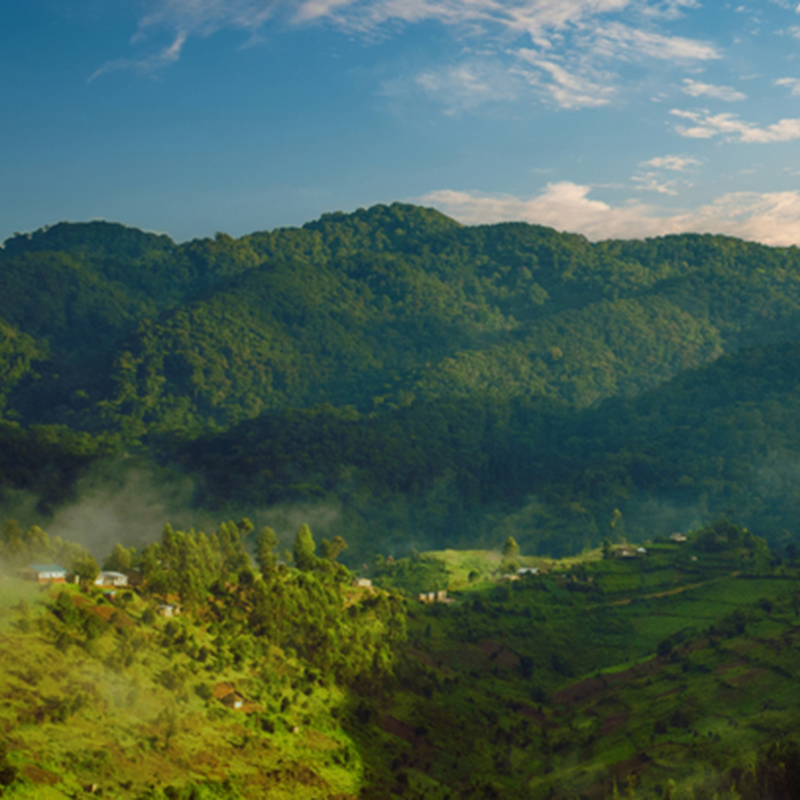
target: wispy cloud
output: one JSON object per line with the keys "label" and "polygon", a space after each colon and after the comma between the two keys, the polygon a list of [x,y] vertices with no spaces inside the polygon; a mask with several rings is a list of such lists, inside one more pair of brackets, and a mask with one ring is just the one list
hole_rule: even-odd
{"label": "wispy cloud", "polygon": [[598,28],[592,35],[593,40],[592,45],[594,52],[612,58],[637,58],[642,57],[679,62],[717,59],[721,57],[719,50],[709,43],[677,36],[668,36],[617,22]]}
{"label": "wispy cloud", "polygon": [[383,94],[389,96],[401,96],[421,89],[434,100],[442,104],[446,114],[453,116],[485,104],[509,101],[517,99],[520,77],[512,75],[493,59],[471,57],[457,64],[431,68],[416,75],[410,83],[406,80],[393,80],[384,85]]}
{"label": "wispy cloud", "polygon": [[[428,21],[438,22],[459,37],[475,38],[497,63],[502,63],[509,75],[522,76],[535,93],[564,108],[582,108],[607,104],[619,89],[613,64],[648,59],[666,60],[678,65],[721,57],[717,49],[709,42],[671,35],[662,27],[697,5],[693,0],[149,0],[154,4],[140,22],[132,43],[143,49],[157,32],[169,31],[180,46],[170,54],[165,51],[111,62],[98,69],[94,76],[123,68],[158,69],[178,59],[183,43],[191,37],[206,37],[224,29],[239,29],[255,40],[264,25],[299,26],[322,25],[371,38],[392,35],[400,27]],[[435,66],[407,82],[430,94],[441,94],[439,86],[457,86],[458,102],[444,103],[447,112],[495,99],[484,90],[485,80],[472,64],[469,68]]]}
{"label": "wispy cloud", "polygon": [[678,125],[674,128],[678,134],[686,138],[705,139],[722,136],[729,140],[745,143],[766,143],[787,142],[800,138],[800,118],[788,118],[764,127],[740,119],[737,115],[726,113],[712,115],[708,110],[690,111],[671,109],[670,114],[694,123],[692,126]]}
{"label": "wispy cloud", "polygon": [[689,156],[683,156],[670,155],[666,156],[655,157],[644,162],[640,166],[649,166],[658,169],[664,169],[677,172],[682,172],[694,166],[698,166],[701,162],[696,158]]}
{"label": "wispy cloud", "polygon": [[747,95],[728,86],[719,86],[689,79],[688,78],[683,81],[684,85],[682,89],[684,93],[693,97],[699,97],[703,96],[728,102],[742,101],[747,99]]}
{"label": "wispy cloud", "polygon": [[550,226],[560,230],[582,233],[592,240],[612,238],[638,238],[684,232],[703,232],[725,234],[777,246],[800,245],[800,191],[762,193],[750,192],[728,193],[705,205],[692,209],[670,212],[633,200],[616,206],[590,198],[591,188],[569,182],[550,183],[537,197],[521,198],[509,195],[486,195],[478,193],[448,190],[435,191],[416,199],[421,203],[431,205],[467,224],[484,224],[508,221],[522,221]]}
{"label": "wispy cloud", "polygon": [[800,96],[800,78],[784,77],[785,78],[780,78],[773,81],[773,85],[787,88],[789,91],[791,96]]}
{"label": "wispy cloud", "polygon": [[670,180],[664,181],[658,177],[658,173],[652,172],[638,173],[632,177],[632,181],[637,189],[659,193],[674,196],[678,194],[677,188],[678,184],[677,180]]}
{"label": "wispy cloud", "polygon": [[[538,69],[534,72],[523,69],[519,70],[526,78],[531,85],[539,88],[553,99],[560,107],[569,109],[601,106],[608,104],[615,93],[613,82],[613,75],[599,73],[586,64],[574,64],[570,70],[554,59],[542,57],[537,50],[521,49],[517,55],[527,64]],[[543,73],[547,79],[542,78]]]}
{"label": "wispy cloud", "polygon": [[[660,194],[675,196],[679,193],[679,189],[693,186],[682,176],[676,176],[675,173],[684,173],[701,163],[698,159],[688,156],[669,155],[669,156],[654,157],[639,164],[640,170],[632,176],[632,183],[637,190],[644,191],[651,191]],[[673,175],[668,178],[665,173]]]}
{"label": "wispy cloud", "polygon": [[181,29],[177,34],[171,44],[156,52],[139,58],[114,60],[106,63],[96,70],[88,79],[90,83],[103,74],[120,70],[132,69],[144,73],[152,73],[180,59],[182,49],[187,39],[187,33]]}

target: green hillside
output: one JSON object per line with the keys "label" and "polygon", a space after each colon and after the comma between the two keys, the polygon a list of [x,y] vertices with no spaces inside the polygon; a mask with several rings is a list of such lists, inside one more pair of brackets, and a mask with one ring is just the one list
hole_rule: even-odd
{"label": "green hillside", "polygon": [[773,248],[719,236],[684,235],[637,241],[588,242],[585,238],[523,223],[465,227],[430,209],[394,204],[325,217],[301,227],[175,244],[170,238],[108,223],[60,224],[8,240],[0,251],[0,403],[5,451],[0,467],[1,487],[34,491],[45,513],[77,495],[76,482],[98,459],[131,454],[190,475],[197,485],[196,504],[223,513],[297,504],[332,509],[324,534],[348,537],[350,563],[387,551],[495,544],[512,534],[531,551],[560,556],[598,545],[604,537],[638,539],[700,525],[726,513],[782,547],[795,537],[795,387],[791,362],[800,336],[800,256],[795,248]]}
{"label": "green hillside", "polygon": [[[511,542],[500,552],[451,550],[377,562],[371,573],[374,586],[354,586],[353,575],[335,562],[336,543],[315,545],[305,526],[295,536],[293,566],[276,562],[272,532],[255,533],[246,521],[221,524],[213,534],[165,529],[160,541],[138,553],[116,546],[105,564],[137,576],[137,585],[110,592],[91,586],[98,567],[80,549],[6,522],[0,542],[5,570],[0,576],[0,794],[26,800],[94,795],[134,800],[187,798],[468,798],[507,797],[688,798],[791,798],[800,761],[797,728],[798,565],[772,555],[763,540],[725,521],[692,533],[687,542],[648,541],[644,553],[617,546],[562,561],[521,554]],[[56,556],[81,574],[82,585],[41,585],[16,578],[13,565]],[[448,591],[447,602],[422,603],[415,598],[419,589]],[[244,547],[254,548],[261,570],[253,571]],[[168,601],[180,613],[166,618],[158,613]],[[519,565],[538,569],[538,574],[516,576]]]}

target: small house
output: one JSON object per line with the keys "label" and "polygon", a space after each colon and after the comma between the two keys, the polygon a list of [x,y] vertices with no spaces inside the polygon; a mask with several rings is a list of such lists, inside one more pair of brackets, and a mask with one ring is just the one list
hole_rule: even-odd
{"label": "small house", "polygon": [[528,576],[532,576],[538,574],[539,569],[534,567],[522,567],[517,570],[517,574],[521,577]]}
{"label": "small house", "polygon": [[686,535],[682,533],[678,532],[674,532],[669,536],[670,541],[678,543],[686,542],[688,540]]}
{"label": "small house", "polygon": [[101,571],[94,582],[95,585],[101,587],[128,587],[128,576],[123,573],[112,571]]}
{"label": "small house", "polygon": [[230,709],[238,710],[243,708],[246,699],[237,691],[232,683],[226,682],[222,682],[215,685],[212,691],[213,697]]}
{"label": "small house", "polygon": [[372,583],[371,579],[366,578],[362,577],[358,577],[354,582],[354,586],[360,588],[372,588]]}
{"label": "small house", "polygon": [[241,709],[244,704],[244,697],[239,693],[234,691],[222,698],[221,701],[226,707],[233,709]]}
{"label": "small house", "polygon": [[180,608],[178,605],[167,603],[158,605],[158,614],[163,617],[171,618],[180,614]]}
{"label": "small house", "polygon": [[447,589],[443,590],[438,590],[434,592],[424,592],[419,594],[418,598],[421,602],[428,603],[444,603],[449,604],[453,602],[453,600],[447,596]]}
{"label": "small house", "polygon": [[23,572],[23,576],[31,580],[37,580],[40,584],[51,583],[66,583],[67,574],[67,570],[60,566],[55,564],[30,564]]}

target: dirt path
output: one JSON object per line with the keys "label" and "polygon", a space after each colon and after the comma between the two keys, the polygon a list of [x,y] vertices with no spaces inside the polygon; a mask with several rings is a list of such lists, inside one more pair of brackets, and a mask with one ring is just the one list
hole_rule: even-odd
{"label": "dirt path", "polygon": [[587,610],[592,610],[597,608],[615,606],[621,606],[630,604],[634,600],[645,600],[661,598],[676,595],[694,589],[731,577],[737,577],[740,572],[734,572],[727,576],[722,576],[698,583],[679,587],[674,589],[633,598],[628,598],[587,607]]}

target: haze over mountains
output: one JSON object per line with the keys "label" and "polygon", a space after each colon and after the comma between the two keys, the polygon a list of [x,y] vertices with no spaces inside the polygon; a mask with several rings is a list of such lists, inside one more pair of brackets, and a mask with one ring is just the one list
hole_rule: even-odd
{"label": "haze over mountains", "polygon": [[800,351],[800,253],[719,236],[695,235],[593,243],[580,236],[520,223],[465,227],[431,209],[396,204],[325,216],[300,228],[185,242],[109,223],[59,224],[7,240],[0,252],[0,354],[3,488],[33,491],[47,513],[74,497],[76,482],[96,461],[130,453],[195,480],[198,509],[265,508],[298,504],[323,510],[320,533],[345,536],[353,558],[417,547],[494,544],[513,534],[526,551],[562,555],[611,537],[636,539],[699,525],[725,514],[781,546],[789,542],[800,503],[797,357]]}

